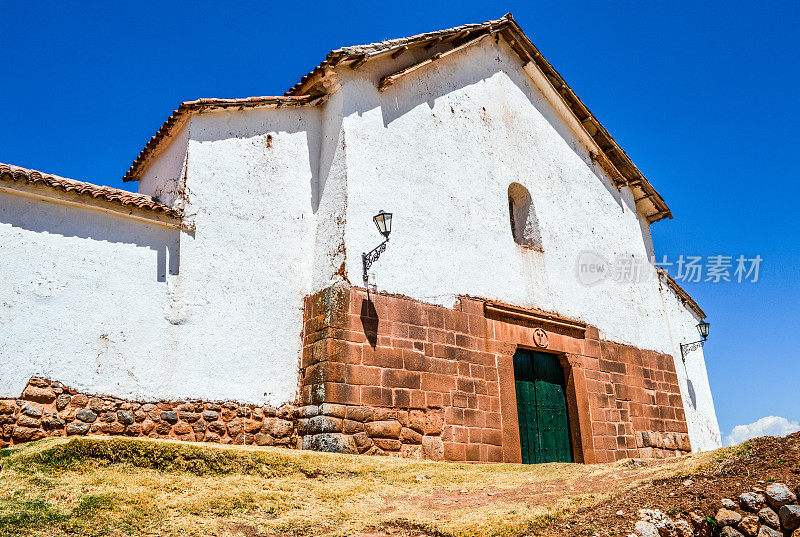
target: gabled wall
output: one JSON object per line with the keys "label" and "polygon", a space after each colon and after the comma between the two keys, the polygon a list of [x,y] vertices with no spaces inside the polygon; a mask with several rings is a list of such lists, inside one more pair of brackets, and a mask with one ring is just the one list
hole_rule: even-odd
{"label": "gabled wall", "polygon": [[[386,251],[372,269],[370,282],[380,290],[451,308],[458,295],[476,296],[552,312],[598,326],[602,339],[676,355],[665,317],[680,325],[681,335],[695,329],[692,315],[665,312],[655,272],[647,261],[653,253],[648,223],[637,211],[630,189],[617,190],[605,172],[592,161],[585,136],[536,68],[524,65],[502,40],[488,39],[405,76],[382,92],[377,89],[379,79],[417,61],[413,51],[397,60],[372,60],[356,70],[339,67],[343,106],[342,135],[347,141],[347,223],[345,239],[348,279],[361,283],[361,254],[381,242],[370,219],[380,208],[394,213],[394,230]],[[518,182],[530,192],[541,232],[542,253],[514,243],[508,213],[508,187]],[[619,258],[639,265],[647,281],[585,284],[577,277],[578,259],[587,251],[612,264]],[[703,393],[693,419],[701,424],[693,429],[717,430],[716,418],[703,372],[694,384]],[[697,447],[711,444],[692,439]]]}
{"label": "gabled wall", "polygon": [[168,141],[162,142],[165,146],[144,170],[138,183],[138,193],[150,195],[162,203],[175,208],[181,208],[181,190],[185,176],[188,153],[189,129],[188,122]]}

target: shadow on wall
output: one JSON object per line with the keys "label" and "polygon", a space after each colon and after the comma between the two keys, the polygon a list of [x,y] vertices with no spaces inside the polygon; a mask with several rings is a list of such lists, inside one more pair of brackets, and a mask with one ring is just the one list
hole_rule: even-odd
{"label": "shadow on wall", "polygon": [[376,309],[373,302],[368,297],[362,300],[360,316],[363,330],[368,342],[373,349],[376,347],[378,334],[379,320]]}
{"label": "shadow on wall", "polygon": [[[20,237],[12,239],[17,255],[26,255],[24,251],[26,245],[40,253],[52,248],[52,256],[54,260],[70,252],[81,250],[74,256],[82,258],[83,262],[92,254],[104,261],[110,256],[119,255],[119,250],[110,247],[105,253],[100,247],[85,246],[70,240],[54,240],[53,236],[82,239],[103,243],[128,244],[153,250],[157,253],[157,262],[154,268],[156,280],[160,282],[166,281],[166,275],[179,275],[180,265],[179,245],[181,232],[177,229],[155,224],[150,224],[90,209],[81,209],[40,200],[2,194],[3,201],[0,205],[0,228],[3,224],[37,234],[35,238]],[[109,271],[112,264],[108,263]]]}
{"label": "shadow on wall", "polygon": [[[572,151],[581,159],[603,185],[622,210],[625,206],[632,211],[636,210],[632,199],[626,199],[592,160],[588,152],[576,138],[574,132],[523,69],[523,61],[504,44],[498,44],[487,38],[481,44],[443,60],[402,79],[382,92],[374,94],[377,102],[365,102],[356,112],[362,113],[371,108],[380,107],[385,128],[421,104],[425,104],[433,111],[437,101],[469,86],[491,84],[491,79],[498,76],[506,76],[547,121]],[[516,128],[515,113],[519,111],[502,105],[512,101],[500,93],[496,102],[501,109],[500,117],[494,119],[509,132]],[[484,55],[485,61],[463,62],[463,53]],[[487,113],[480,109],[480,103],[474,102],[474,113]],[[428,83],[429,76],[436,76],[438,83]],[[450,104],[446,103],[441,109],[449,108]]]}
{"label": "shadow on wall", "polygon": [[696,393],[693,384],[691,380],[687,378],[687,391],[689,395],[691,402],[692,408],[697,408],[696,399]]}

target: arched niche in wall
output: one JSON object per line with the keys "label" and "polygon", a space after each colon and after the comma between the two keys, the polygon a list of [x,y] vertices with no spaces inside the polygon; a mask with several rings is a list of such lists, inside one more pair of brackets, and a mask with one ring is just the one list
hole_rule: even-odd
{"label": "arched niche in wall", "polygon": [[515,242],[521,246],[541,252],[543,251],[541,235],[539,224],[529,191],[522,185],[515,182],[510,185],[508,189],[508,198],[509,216],[512,234]]}

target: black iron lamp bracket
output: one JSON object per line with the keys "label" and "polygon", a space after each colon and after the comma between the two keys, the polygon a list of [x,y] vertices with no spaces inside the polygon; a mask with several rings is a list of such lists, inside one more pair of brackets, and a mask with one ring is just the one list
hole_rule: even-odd
{"label": "black iron lamp bracket", "polygon": [[685,344],[681,343],[680,345],[681,355],[684,362],[685,362],[685,358],[688,353],[703,347],[707,339],[703,339],[698,341]]}
{"label": "black iron lamp bracket", "polygon": [[368,271],[372,264],[378,260],[380,256],[385,250],[389,239],[388,238],[384,241],[368,253],[362,253],[363,277],[363,281],[366,283],[368,280]]}

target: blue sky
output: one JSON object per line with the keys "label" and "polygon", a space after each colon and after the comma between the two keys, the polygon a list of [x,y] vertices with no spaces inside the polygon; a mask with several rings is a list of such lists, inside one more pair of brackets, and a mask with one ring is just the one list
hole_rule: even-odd
{"label": "blue sky", "polygon": [[121,188],[121,177],[144,144],[180,101],[204,97],[239,97],[282,94],[331,49],[496,18],[509,11],[666,199],[676,219],[652,225],[656,252],[661,255],[762,255],[758,283],[688,283],[684,285],[703,307],[712,325],[706,360],[722,433],[772,414],[800,421],[800,236],[798,229],[800,186],[796,143],[800,117],[794,109],[800,101],[800,5],[795,2],[483,2],[321,3],[257,2],[224,9],[222,4],[198,1],[181,5],[177,2],[101,3],[4,2],[0,63],[5,77],[0,89],[0,161]]}

